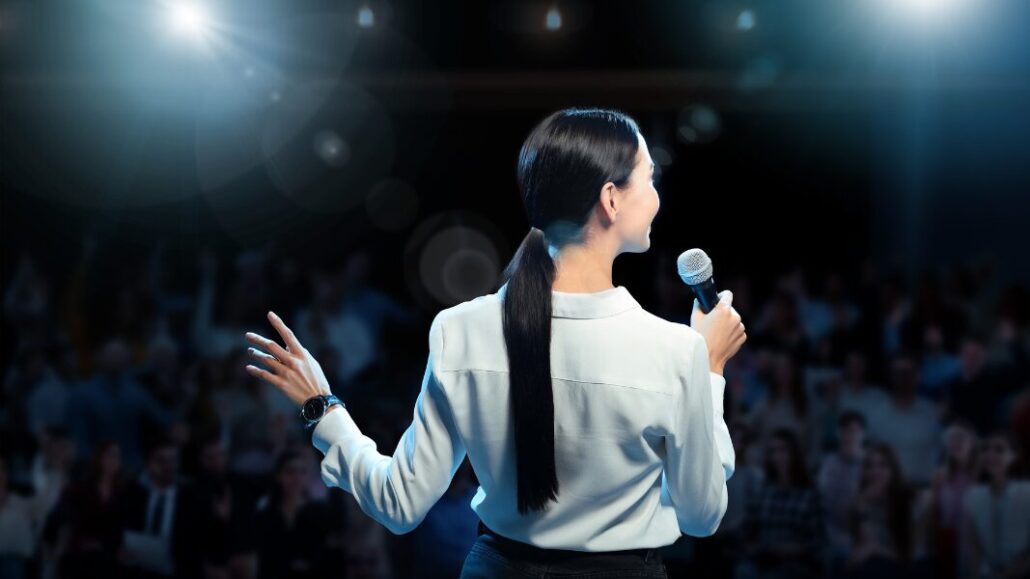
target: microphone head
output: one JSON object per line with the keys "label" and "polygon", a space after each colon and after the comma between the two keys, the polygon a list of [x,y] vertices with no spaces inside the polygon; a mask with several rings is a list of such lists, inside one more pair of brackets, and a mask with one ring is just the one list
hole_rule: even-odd
{"label": "microphone head", "polygon": [[713,268],[711,260],[707,254],[702,250],[698,248],[694,248],[683,252],[679,256],[677,260],[677,265],[678,273],[682,280],[688,285],[698,285],[710,279],[713,273]]}

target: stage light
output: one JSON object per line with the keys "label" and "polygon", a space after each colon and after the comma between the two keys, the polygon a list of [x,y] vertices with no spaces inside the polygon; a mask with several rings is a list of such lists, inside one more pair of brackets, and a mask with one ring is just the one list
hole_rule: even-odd
{"label": "stage light", "polygon": [[901,12],[904,16],[918,20],[919,24],[928,24],[953,19],[962,7],[963,2],[959,0],[885,0],[881,2],[886,10]]}
{"label": "stage light", "polygon": [[190,2],[182,1],[169,5],[170,24],[173,31],[178,34],[198,39],[202,39],[206,37],[212,25],[209,13],[202,5]]}
{"label": "stage light", "polygon": [[898,3],[900,7],[914,13],[919,14],[930,15],[939,10],[946,7],[950,2],[947,0],[904,0]]}
{"label": "stage light", "polygon": [[371,8],[367,5],[361,7],[358,12],[357,22],[360,27],[365,28],[370,28],[374,25],[375,19],[375,15]]}
{"label": "stage light", "polygon": [[753,11],[749,10],[743,10],[738,16],[736,25],[739,30],[746,31],[751,30],[755,24],[755,16]]}
{"label": "stage light", "polygon": [[546,30],[555,31],[562,27],[562,16],[557,7],[551,7],[546,14],[545,23]]}

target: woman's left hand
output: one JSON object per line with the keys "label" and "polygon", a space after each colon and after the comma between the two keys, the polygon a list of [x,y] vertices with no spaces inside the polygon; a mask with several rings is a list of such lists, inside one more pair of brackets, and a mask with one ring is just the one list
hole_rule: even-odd
{"label": "woman's left hand", "polygon": [[267,316],[269,320],[286,344],[286,349],[273,341],[252,332],[246,332],[246,339],[256,347],[248,347],[248,353],[266,366],[268,370],[252,365],[247,365],[246,369],[249,373],[270,383],[278,388],[299,406],[311,397],[331,393],[330,387],[324,373],[319,364],[314,358],[299,342],[293,333],[276,314],[270,311]]}

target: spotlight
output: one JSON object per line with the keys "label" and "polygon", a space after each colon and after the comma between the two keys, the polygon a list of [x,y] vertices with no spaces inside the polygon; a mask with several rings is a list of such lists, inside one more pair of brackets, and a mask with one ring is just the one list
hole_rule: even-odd
{"label": "spotlight", "polygon": [[195,3],[182,1],[173,3],[169,7],[170,24],[173,31],[181,35],[188,36],[198,39],[203,39],[209,31],[211,26],[210,16],[204,7]]}
{"label": "spotlight", "polygon": [[884,10],[889,11],[898,11],[908,18],[916,20],[920,26],[948,20],[953,20],[958,17],[958,13],[964,8],[962,0],[880,0]]}
{"label": "spotlight", "polygon": [[375,15],[371,8],[367,5],[361,7],[358,12],[358,16],[357,21],[359,26],[363,28],[370,28],[374,25],[375,19]]}
{"label": "spotlight", "polygon": [[551,7],[546,14],[545,24],[546,30],[555,31],[562,27],[562,16],[557,7]]}
{"label": "spotlight", "polygon": [[740,12],[738,16],[736,25],[739,30],[746,31],[751,30],[755,25],[755,16],[753,11],[747,9]]}

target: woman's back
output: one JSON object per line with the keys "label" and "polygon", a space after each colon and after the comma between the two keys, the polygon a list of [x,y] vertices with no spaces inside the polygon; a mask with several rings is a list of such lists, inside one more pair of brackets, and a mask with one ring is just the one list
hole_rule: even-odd
{"label": "woman's back", "polygon": [[[481,485],[471,505],[486,525],[504,536],[541,547],[593,551],[655,547],[673,543],[683,531],[704,535],[713,532],[725,509],[725,480],[733,467],[732,447],[721,414],[722,377],[714,374],[719,408],[716,416],[703,338],[687,326],[662,319],[645,311],[623,286],[592,293],[552,292],[551,369],[553,384],[556,470],[559,483],[558,501],[524,516],[517,512],[514,440],[509,397],[508,364],[502,333],[502,301],[506,287],[440,312],[443,346],[435,366],[457,428]],[[680,518],[669,497],[680,499]],[[674,473],[667,486],[662,466]],[[722,454],[714,444],[719,437]]]}

